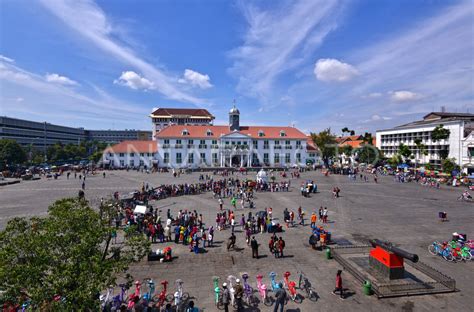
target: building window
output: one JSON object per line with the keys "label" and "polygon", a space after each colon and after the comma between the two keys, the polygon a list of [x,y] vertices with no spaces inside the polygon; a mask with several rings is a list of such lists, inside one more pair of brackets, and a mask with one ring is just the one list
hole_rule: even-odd
{"label": "building window", "polygon": [[176,144],[179,144],[177,145],[182,144],[181,139],[177,139],[176,142]]}
{"label": "building window", "polygon": [[212,140],[212,145],[217,145],[217,143],[218,145],[217,140]]}
{"label": "building window", "polygon": [[280,141],[279,140],[275,140],[274,143],[276,145],[280,145]]}
{"label": "building window", "polygon": [[301,161],[301,154],[300,153],[296,153],[296,159],[297,163],[300,163]]}
{"label": "building window", "polygon": [[315,154],[313,153],[309,153],[309,157],[315,157]]}
{"label": "building window", "polygon": [[140,153],[140,156],[143,157],[145,156],[145,153]]}
{"label": "building window", "polygon": [[265,164],[268,164],[269,162],[269,154],[268,153],[264,153],[263,157],[264,159],[263,160]]}
{"label": "building window", "polygon": [[205,140],[200,140],[200,145],[205,145],[206,144]]}
{"label": "building window", "polygon": [[265,136],[264,135],[264,134],[263,130],[259,130],[258,132],[258,136],[261,137]]}
{"label": "building window", "polygon": [[114,155],[111,153],[109,153],[109,157],[112,157]]}
{"label": "building window", "polygon": [[285,131],[283,130],[281,130],[280,133],[280,137],[285,137],[286,135]]}
{"label": "building window", "polygon": [[291,141],[290,140],[286,140],[285,143],[285,145],[291,145]]}
{"label": "building window", "polygon": [[164,154],[164,159],[163,161],[165,164],[169,163],[169,154],[170,153],[166,152]]}
{"label": "building window", "polygon": [[122,168],[125,164],[124,160],[120,160],[120,165]]}
{"label": "building window", "polygon": [[266,149],[269,149],[269,141],[268,140],[264,140],[264,147],[262,148]]}
{"label": "building window", "polygon": [[119,155],[120,157],[124,157],[124,153],[120,153]]}
{"label": "building window", "polygon": [[206,153],[200,153],[201,163],[205,163],[206,161]]}
{"label": "building window", "polygon": [[181,164],[182,162],[182,154],[180,153],[176,153],[176,162],[177,164]]}
{"label": "building window", "polygon": [[474,157],[474,147],[468,147],[468,157]]}
{"label": "building window", "polygon": [[291,157],[290,153],[286,153],[285,156],[285,163],[290,163],[291,161]]}
{"label": "building window", "polygon": [[190,145],[194,144],[194,143],[193,139],[189,139],[191,140],[188,140],[188,144]]}
{"label": "building window", "polygon": [[258,149],[258,141],[257,140],[253,140],[253,147],[254,149]]}
{"label": "building window", "polygon": [[188,162],[189,164],[193,164],[194,162],[194,155],[195,154],[192,153],[188,154]]}
{"label": "building window", "polygon": [[189,135],[189,131],[186,129],[185,128],[182,132],[183,137],[184,136],[188,136]]}
{"label": "building window", "polygon": [[134,165],[134,160],[130,160],[129,164],[132,168]]}
{"label": "building window", "polygon": [[299,148],[301,147],[301,141],[296,141],[296,147]]}
{"label": "building window", "polygon": [[274,164],[279,164],[280,160],[280,156],[277,152],[275,155],[274,153]]}
{"label": "building window", "polygon": [[212,136],[212,132],[209,128],[206,133],[208,137],[209,136]]}
{"label": "building window", "polygon": [[130,157],[134,157],[134,153],[130,153]]}
{"label": "building window", "polygon": [[217,164],[218,162],[218,154],[216,153],[212,153],[212,160],[214,164]]}
{"label": "building window", "polygon": [[164,139],[164,144],[170,144],[170,140],[168,139]]}
{"label": "building window", "polygon": [[144,161],[143,160],[139,160],[141,161],[139,162],[140,166],[144,166]]}

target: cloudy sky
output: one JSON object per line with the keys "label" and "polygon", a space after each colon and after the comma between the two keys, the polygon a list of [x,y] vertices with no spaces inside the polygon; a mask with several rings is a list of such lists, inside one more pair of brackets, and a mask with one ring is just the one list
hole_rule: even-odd
{"label": "cloudy sky", "polygon": [[226,122],[228,111],[235,98],[243,124],[282,125],[292,124],[305,131],[317,131],[330,126],[336,133],[346,126],[359,132],[381,129],[416,119],[444,105],[448,111],[474,112],[474,1],[400,0],[356,0],[350,1],[322,0],[292,1],[148,0],[99,1],[85,0],[2,0],[0,4],[0,115],[4,115],[79,127],[102,129],[151,129],[148,113],[155,107],[205,107],[217,116],[216,124]]}

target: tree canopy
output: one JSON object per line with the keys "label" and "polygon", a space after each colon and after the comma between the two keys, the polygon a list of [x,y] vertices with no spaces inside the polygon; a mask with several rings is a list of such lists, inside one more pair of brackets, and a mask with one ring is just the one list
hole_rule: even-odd
{"label": "tree canopy", "polygon": [[[108,286],[114,284],[118,274],[124,274],[132,263],[139,261],[148,253],[150,244],[142,234],[128,235],[120,248],[110,246],[113,229],[110,224],[117,211],[111,203],[102,204],[100,214],[89,206],[85,200],[70,198],[57,201],[48,208],[48,216],[41,218],[16,218],[9,221],[5,229],[0,234],[0,288],[6,292],[2,295],[13,303],[22,304],[21,294],[29,298],[35,310],[74,311],[96,311],[99,305],[97,294]],[[61,296],[62,300],[56,301],[52,299],[56,296]]]}
{"label": "tree canopy", "polygon": [[8,139],[0,139],[0,166],[9,165],[15,165],[24,163],[26,161],[27,157],[26,153],[22,147],[16,141]]}
{"label": "tree canopy", "polygon": [[321,151],[321,156],[326,166],[327,166],[330,158],[335,156],[336,144],[336,136],[331,133],[331,129],[327,128],[317,134],[313,133],[310,134],[313,141]]}

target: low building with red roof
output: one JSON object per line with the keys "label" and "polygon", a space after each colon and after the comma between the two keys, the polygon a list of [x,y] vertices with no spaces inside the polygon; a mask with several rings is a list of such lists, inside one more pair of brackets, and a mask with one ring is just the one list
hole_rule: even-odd
{"label": "low building with red roof", "polygon": [[137,167],[150,168],[158,163],[158,147],[156,141],[149,140],[147,141],[124,141],[106,148],[103,153],[102,161],[105,165],[122,168],[127,167]]}

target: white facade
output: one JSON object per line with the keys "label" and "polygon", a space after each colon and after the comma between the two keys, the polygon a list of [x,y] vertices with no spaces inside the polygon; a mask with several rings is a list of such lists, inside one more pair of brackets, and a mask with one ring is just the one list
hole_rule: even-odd
{"label": "white facade", "polygon": [[305,165],[308,159],[317,160],[317,155],[316,151],[311,152],[312,158],[309,157],[307,150],[307,140],[286,138],[278,139],[255,139],[239,132],[235,132],[223,136],[218,139],[198,138],[157,138],[158,148],[158,167],[165,167],[179,168],[188,167],[241,167],[264,166],[276,167],[285,166]]}
{"label": "white facade", "polygon": [[125,167],[134,168],[140,167],[145,168],[150,168],[157,163],[158,153],[139,153],[135,152],[117,153],[108,152],[103,154],[103,163],[112,167],[119,168],[127,168]]}
{"label": "white facade", "polygon": [[[464,118],[453,118],[425,119],[425,121],[417,122],[387,130],[381,130],[376,132],[376,145],[384,154],[388,159],[397,153],[399,145],[402,143],[410,148],[415,158],[414,161],[421,164],[431,163],[429,164],[439,165],[441,160],[439,155],[439,151],[444,149],[449,151],[448,157],[455,159],[457,164],[462,167],[470,162],[468,153],[472,153],[472,149],[468,149],[474,145],[473,134],[467,134],[474,126],[474,114],[472,120]],[[431,138],[432,131],[441,123],[445,129],[449,129],[450,134],[448,139],[434,142]],[[420,139],[422,143],[426,146],[427,156],[421,154],[417,149],[415,142],[416,139]]]}

